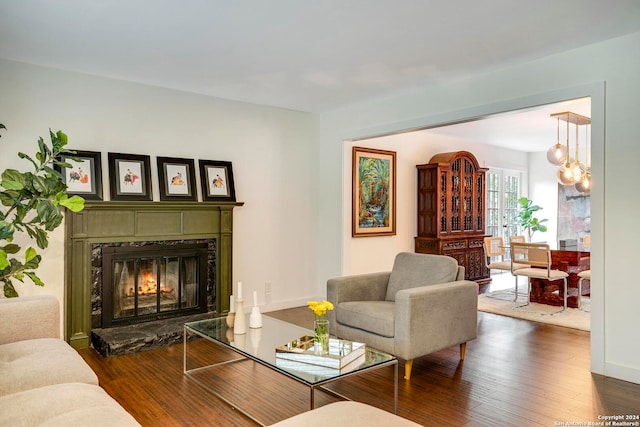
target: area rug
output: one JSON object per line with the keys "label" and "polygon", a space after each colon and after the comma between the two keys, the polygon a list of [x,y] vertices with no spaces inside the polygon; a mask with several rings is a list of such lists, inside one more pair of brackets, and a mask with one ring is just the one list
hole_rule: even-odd
{"label": "area rug", "polygon": [[563,312],[556,314],[550,314],[558,311],[561,307],[554,306],[536,303],[531,303],[526,306],[514,309],[514,305],[519,305],[526,302],[526,294],[519,294],[517,302],[514,304],[514,290],[502,290],[486,294],[479,295],[478,300],[478,310],[480,311],[533,321],[587,331],[590,331],[590,301],[583,299],[583,311],[576,308],[568,308]]}

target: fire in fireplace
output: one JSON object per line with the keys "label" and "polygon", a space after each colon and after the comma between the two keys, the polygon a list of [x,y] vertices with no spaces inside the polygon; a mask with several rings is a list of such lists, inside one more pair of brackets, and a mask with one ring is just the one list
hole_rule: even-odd
{"label": "fire in fireplace", "polygon": [[207,312],[208,256],[209,252],[208,243],[189,243],[171,242],[167,244],[157,242],[147,243],[139,245],[102,245],[102,314],[100,327],[107,328],[146,321]]}

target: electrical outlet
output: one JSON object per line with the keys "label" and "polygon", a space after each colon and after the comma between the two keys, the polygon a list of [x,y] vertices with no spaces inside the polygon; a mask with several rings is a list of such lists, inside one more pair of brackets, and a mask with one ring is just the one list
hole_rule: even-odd
{"label": "electrical outlet", "polygon": [[265,282],[265,293],[271,293],[272,289],[271,286],[271,282]]}

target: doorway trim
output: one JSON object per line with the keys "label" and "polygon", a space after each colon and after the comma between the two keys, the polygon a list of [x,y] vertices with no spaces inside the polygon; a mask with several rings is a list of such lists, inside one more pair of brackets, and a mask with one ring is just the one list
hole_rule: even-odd
{"label": "doorway trim", "polygon": [[[591,372],[606,375],[605,352],[605,298],[604,285],[605,259],[604,246],[605,232],[604,228],[605,172],[605,105],[606,83],[602,81],[585,84],[479,106],[403,121],[385,124],[355,131],[351,134],[346,134],[341,138],[343,143],[351,143],[355,141],[457,124],[485,118],[518,110],[533,108],[579,98],[591,97],[591,150],[593,185],[591,193],[591,219],[592,251],[591,266],[592,273],[591,288]],[[343,240],[341,251],[345,253]],[[343,228],[350,224],[342,224]]]}

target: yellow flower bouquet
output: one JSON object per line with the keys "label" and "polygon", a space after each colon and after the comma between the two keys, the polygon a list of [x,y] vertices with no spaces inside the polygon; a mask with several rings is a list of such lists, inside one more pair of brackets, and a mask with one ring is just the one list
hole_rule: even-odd
{"label": "yellow flower bouquet", "polygon": [[315,315],[316,319],[326,316],[327,311],[335,309],[333,305],[330,301],[322,300],[324,301],[308,301],[308,305]]}
{"label": "yellow flower bouquet", "polygon": [[313,312],[315,317],[314,326],[314,331],[315,333],[314,340],[318,345],[316,348],[324,354],[328,354],[329,336],[328,327],[329,323],[326,317],[327,311],[335,309],[333,305],[330,301],[322,300],[324,301],[308,301],[308,306]]}

